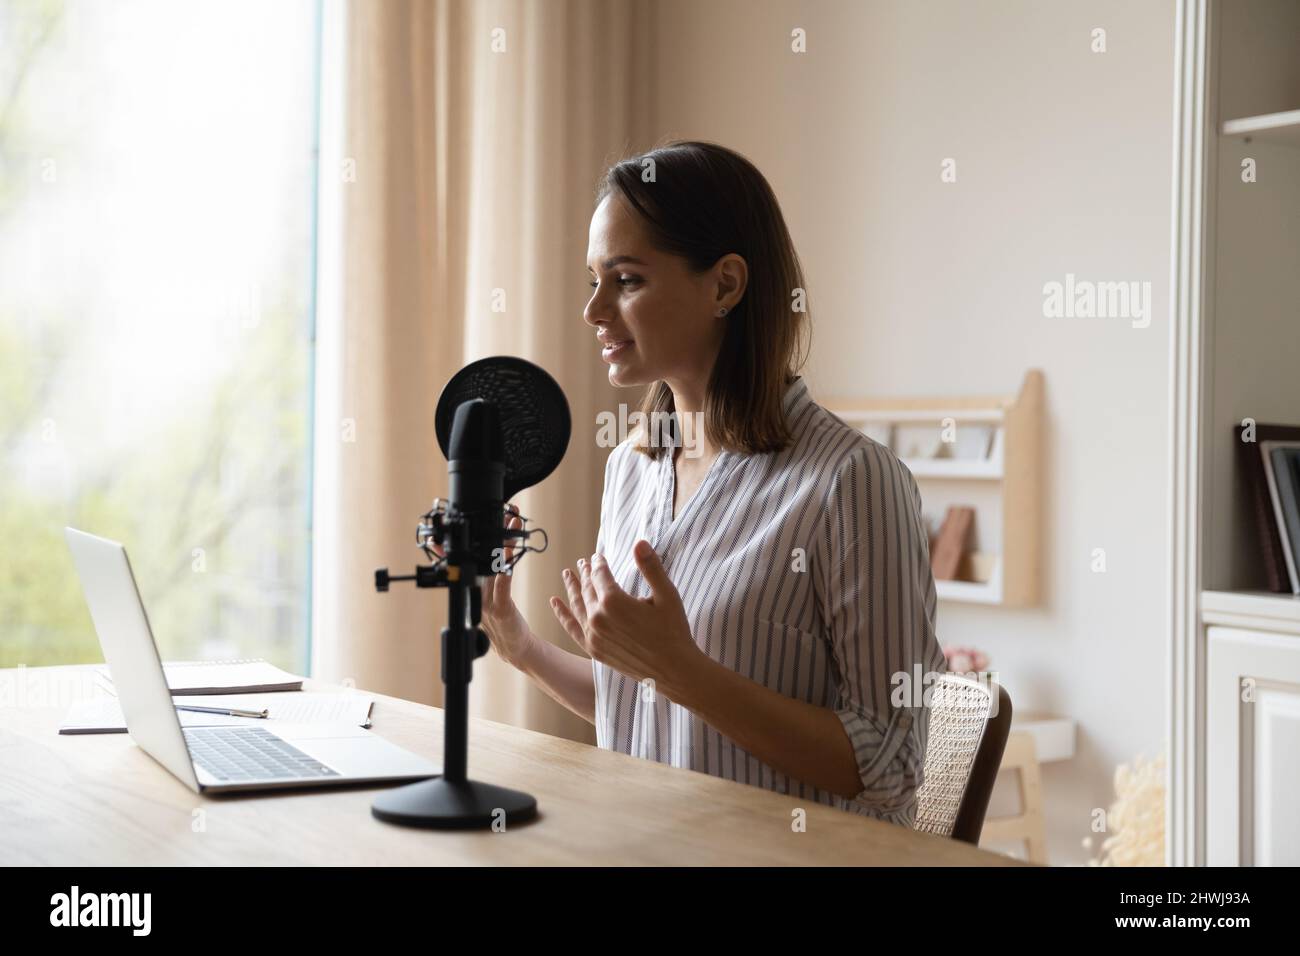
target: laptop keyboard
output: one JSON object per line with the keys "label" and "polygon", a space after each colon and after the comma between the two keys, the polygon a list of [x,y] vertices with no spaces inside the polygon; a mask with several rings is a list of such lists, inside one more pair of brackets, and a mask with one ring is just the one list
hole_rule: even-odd
{"label": "laptop keyboard", "polygon": [[339,776],[338,772],[314,759],[263,728],[236,726],[183,729],[193,761],[222,783],[254,782],[292,778],[322,778]]}

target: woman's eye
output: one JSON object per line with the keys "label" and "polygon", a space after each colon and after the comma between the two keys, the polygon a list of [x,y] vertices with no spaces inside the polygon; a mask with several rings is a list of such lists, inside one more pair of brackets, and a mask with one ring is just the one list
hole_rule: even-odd
{"label": "woman's eye", "polygon": [[[633,285],[641,281],[639,277],[631,276],[620,276],[617,281],[622,286],[628,286]],[[587,283],[593,289],[598,286],[598,281],[592,280]]]}

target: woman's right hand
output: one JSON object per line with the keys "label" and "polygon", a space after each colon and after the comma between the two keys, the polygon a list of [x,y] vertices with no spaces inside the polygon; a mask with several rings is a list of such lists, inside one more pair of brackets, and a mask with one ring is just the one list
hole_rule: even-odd
{"label": "woman's right hand", "polygon": [[[517,667],[531,645],[537,639],[511,597],[511,575],[503,571],[489,577],[481,585],[481,624],[492,646],[502,660]],[[506,505],[511,515],[504,526],[511,530],[522,530],[523,524],[514,505]],[[514,538],[504,546],[504,563],[508,566],[515,556]],[[435,544],[432,548],[440,558],[444,555],[443,549]]]}

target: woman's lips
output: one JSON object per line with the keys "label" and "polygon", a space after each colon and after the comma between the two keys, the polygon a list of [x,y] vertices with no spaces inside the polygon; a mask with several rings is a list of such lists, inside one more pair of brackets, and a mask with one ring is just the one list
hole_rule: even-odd
{"label": "woman's lips", "polygon": [[625,340],[620,342],[610,344],[603,347],[601,353],[602,358],[608,361],[622,354],[633,344],[632,340]]}

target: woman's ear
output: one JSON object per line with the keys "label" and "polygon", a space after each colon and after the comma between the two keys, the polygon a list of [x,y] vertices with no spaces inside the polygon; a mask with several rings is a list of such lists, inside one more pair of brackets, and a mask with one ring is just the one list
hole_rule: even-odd
{"label": "woman's ear", "polygon": [[743,257],[733,253],[723,256],[715,265],[714,269],[716,277],[715,314],[721,317],[733,310],[744,294],[748,279],[748,267]]}

